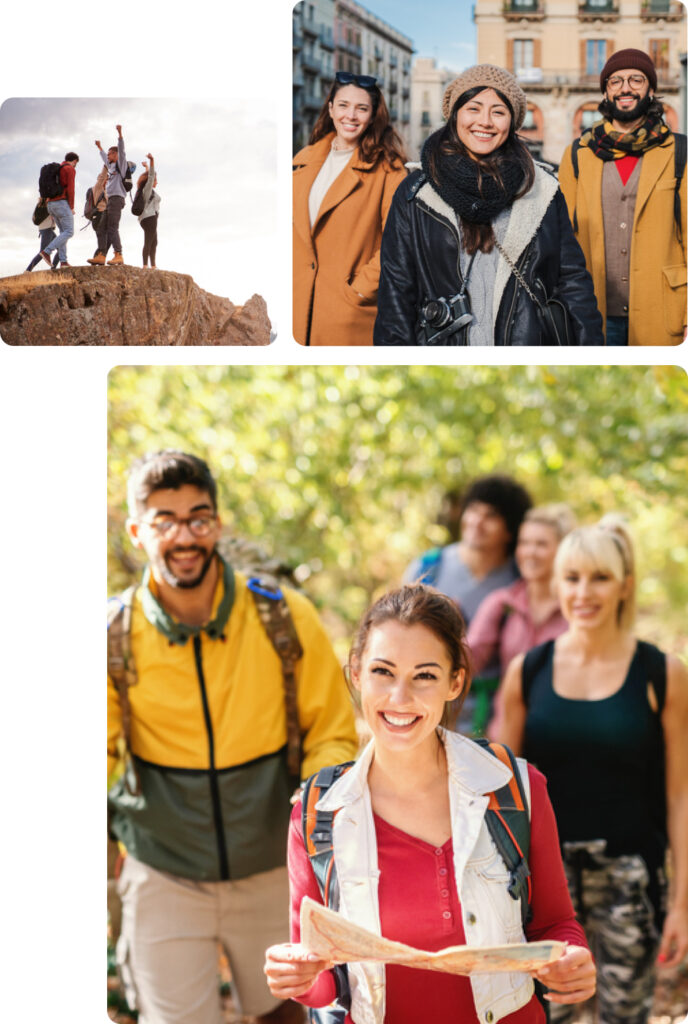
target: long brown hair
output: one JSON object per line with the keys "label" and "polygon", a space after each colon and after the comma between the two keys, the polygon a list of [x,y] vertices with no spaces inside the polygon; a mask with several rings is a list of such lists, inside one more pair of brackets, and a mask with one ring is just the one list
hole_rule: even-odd
{"label": "long brown hair", "polygon": [[[510,112],[511,122],[507,139],[496,151],[485,156],[471,155],[458,136],[456,125],[457,111],[487,87],[478,85],[468,90],[459,96],[443,129],[428,140],[428,159],[432,175],[436,178],[438,164],[444,155],[458,155],[472,158],[478,166],[478,187],[484,174],[488,174],[503,188],[501,169],[507,161],[516,163],[523,169],[524,183],[514,199],[522,197],[529,191],[535,181],[535,169],[532,157],[524,143],[516,134],[513,109],[507,97],[498,90],[494,90]],[[494,248],[495,237],[491,223],[485,224],[470,223],[461,218],[461,229],[465,251],[470,255],[477,250],[488,253]]]}
{"label": "long brown hair", "polygon": [[[365,162],[373,164],[382,158],[391,166],[402,165],[407,161],[403,143],[391,123],[388,109],[383,94],[377,85],[365,87],[355,86],[364,89],[370,96],[373,107],[373,117],[358,142],[358,147],[361,157]],[[335,81],[332,86],[315,123],[308,143],[312,145],[334,131],[335,127],[329,112],[329,106],[340,89],[345,88],[346,84]]]}

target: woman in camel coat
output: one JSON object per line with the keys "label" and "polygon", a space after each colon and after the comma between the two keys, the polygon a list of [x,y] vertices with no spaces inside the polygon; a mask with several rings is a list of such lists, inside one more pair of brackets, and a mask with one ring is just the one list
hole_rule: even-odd
{"label": "woman in camel coat", "polygon": [[372,77],[339,72],[312,132],[310,143],[294,157],[294,262],[293,266],[294,338],[305,345],[372,345],[380,267],[380,249],[382,232],[395,190],[405,176],[403,147],[391,124],[383,95]]}

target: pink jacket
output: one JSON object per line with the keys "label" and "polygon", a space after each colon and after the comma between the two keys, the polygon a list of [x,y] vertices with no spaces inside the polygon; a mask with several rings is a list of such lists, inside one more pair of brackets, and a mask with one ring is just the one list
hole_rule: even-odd
{"label": "pink jacket", "polygon": [[507,587],[494,591],[483,600],[470,624],[467,638],[472,657],[472,670],[475,676],[499,653],[500,665],[500,676],[503,677],[509,663],[518,654],[523,653],[547,640],[554,639],[567,630],[568,626],[560,611],[556,610],[542,624],[536,625],[532,620],[527,597],[527,587],[525,581],[519,579]]}

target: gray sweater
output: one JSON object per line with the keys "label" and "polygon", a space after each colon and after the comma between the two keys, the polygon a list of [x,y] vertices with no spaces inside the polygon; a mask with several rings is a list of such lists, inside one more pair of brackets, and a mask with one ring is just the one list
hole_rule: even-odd
{"label": "gray sweater", "polygon": [[161,201],[160,197],[153,189],[153,184],[155,180],[156,172],[154,160],[151,160],[148,173],[148,177],[143,189],[144,208],[142,213],[138,216],[139,222],[158,213]]}
{"label": "gray sweater", "polygon": [[109,162],[107,154],[100,148],[100,154],[103,162],[108,170],[108,178],[106,186],[106,194],[109,199],[112,196],[120,196],[126,199],[127,192],[124,187],[124,180],[127,170],[127,163],[123,137],[118,137],[118,156],[116,162]]}

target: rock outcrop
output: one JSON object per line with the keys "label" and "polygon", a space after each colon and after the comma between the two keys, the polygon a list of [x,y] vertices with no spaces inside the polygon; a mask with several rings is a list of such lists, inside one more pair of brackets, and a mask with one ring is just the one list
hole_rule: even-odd
{"label": "rock outcrop", "polygon": [[270,341],[270,324],[264,299],[256,294],[244,306],[235,306],[230,300],[204,292],[188,275],[124,265],[120,267],[77,267],[33,272],[0,279],[0,337],[10,345],[36,346],[157,345],[189,346],[204,345],[267,345]]}

